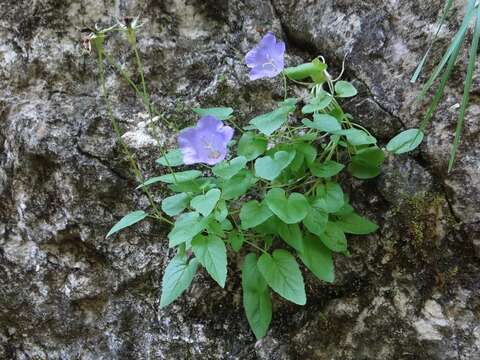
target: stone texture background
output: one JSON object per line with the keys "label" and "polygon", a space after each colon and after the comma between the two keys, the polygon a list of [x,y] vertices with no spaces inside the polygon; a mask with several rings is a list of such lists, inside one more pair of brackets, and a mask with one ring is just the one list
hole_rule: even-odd
{"label": "stone texture background", "polygon": [[[2,0],[0,10],[0,309],[0,359],[454,359],[480,359],[480,151],[477,145],[480,131],[480,83],[477,75],[466,121],[464,139],[455,171],[447,177],[446,167],[465,70],[465,53],[423,145],[412,155],[389,158],[381,177],[364,183],[347,178],[343,183],[357,209],[380,223],[382,229],[370,238],[349,238],[353,258],[336,257],[337,282],[330,286],[307,276],[308,304],[304,307],[295,306],[275,297],[273,323],[267,337],[256,343],[243,314],[238,266],[232,253],[227,289],[220,289],[201,271],[187,294],[166,309],[158,310],[160,278],[170,255],[165,240],[166,228],[147,222],[110,240],[103,237],[112,224],[131,209],[146,207],[146,199],[134,189],[135,183],[120,155],[100,94],[95,58],[81,53],[78,30],[96,23],[105,26],[126,15],[139,15],[146,22],[138,41],[153,99],[167,118],[183,127],[195,119],[189,108],[195,105],[233,105],[240,123],[267,109],[282,94],[279,81],[249,83],[242,57],[265,31],[272,30],[287,42],[289,65],[323,54],[336,74],[344,54],[350,51],[345,78],[356,82],[362,93],[345,107],[384,142],[400,129],[415,126],[427,104],[413,104],[418,86],[409,84],[409,78],[426,47],[427,37],[433,32],[443,1],[387,0],[100,0]],[[126,85],[109,67],[107,80],[126,139],[142,165],[145,176],[161,172],[153,163],[159,153],[156,141],[145,125],[145,110]],[[134,71],[132,55],[119,35],[108,40],[108,48],[126,71]],[[455,2],[455,10],[433,53],[439,57],[461,17],[466,0]],[[166,146],[172,145],[174,135],[164,128],[159,141]]]}

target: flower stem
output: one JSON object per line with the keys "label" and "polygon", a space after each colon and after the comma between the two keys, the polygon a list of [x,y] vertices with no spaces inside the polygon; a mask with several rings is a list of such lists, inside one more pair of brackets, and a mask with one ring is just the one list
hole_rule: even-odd
{"label": "flower stem", "polygon": [[[117,138],[121,146],[124,153],[127,157],[129,161],[130,166],[133,171],[137,181],[138,181],[142,184],[144,183],[144,179],[138,166],[132,154],[123,140],[121,135],[121,131],[118,123],[115,118],[113,114],[111,103],[109,98],[106,86],[104,65],[103,62],[104,57],[103,56],[104,53],[103,48],[98,42],[95,42],[98,55],[97,59],[102,93],[107,108],[107,112],[111,123]],[[155,215],[161,217],[161,213],[157,207],[149,190],[147,186],[142,186],[142,189],[146,195],[150,204],[154,211]]]}

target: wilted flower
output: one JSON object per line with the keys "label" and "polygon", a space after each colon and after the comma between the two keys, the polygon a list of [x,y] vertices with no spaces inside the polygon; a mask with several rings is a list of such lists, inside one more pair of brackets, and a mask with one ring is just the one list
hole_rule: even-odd
{"label": "wilted flower", "polygon": [[218,163],[225,159],[227,152],[227,145],[233,137],[234,130],[232,127],[226,126],[214,116],[208,115],[201,118],[195,128],[188,128],[181,131],[178,137],[178,141],[183,157],[183,162],[188,165],[198,163],[205,163],[209,165],[213,165]]}
{"label": "wilted flower", "polygon": [[270,32],[265,35],[257,46],[248,52],[245,57],[245,61],[247,65],[251,70],[249,75],[251,80],[254,80],[266,77],[272,78],[279,74],[284,68],[284,64],[285,42],[277,42],[275,36]]}

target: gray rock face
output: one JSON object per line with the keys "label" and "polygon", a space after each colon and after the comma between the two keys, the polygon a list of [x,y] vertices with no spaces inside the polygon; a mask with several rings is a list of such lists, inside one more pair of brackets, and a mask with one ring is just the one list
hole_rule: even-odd
{"label": "gray rock face", "polygon": [[[384,142],[402,128],[416,126],[426,105],[413,103],[417,87],[408,80],[424,51],[427,38],[433,31],[443,1],[318,0],[224,1],[175,0],[155,1],[38,0],[34,1],[3,0],[0,10],[0,261],[0,359],[463,359],[480,359],[480,206],[479,105],[475,91],[466,121],[464,139],[454,173],[445,175],[456,112],[450,108],[460,100],[463,77],[453,78],[445,100],[421,148],[412,155],[388,159],[383,174],[376,180],[364,182],[347,179],[343,185],[357,209],[381,224],[381,230],[367,238],[350,238],[351,258],[336,257],[337,282],[329,286],[307,276],[308,305],[300,308],[275,297],[273,326],[266,337],[256,343],[242,311],[239,262],[232,253],[227,289],[221,289],[201,271],[186,294],[167,309],[158,309],[160,280],[170,254],[166,240],[167,228],[148,221],[111,239],[105,239],[106,231],[126,212],[147,207],[147,198],[135,189],[135,181],[112,130],[100,92],[95,57],[81,54],[79,30],[88,26],[111,24],[115,18],[139,14],[145,23],[138,40],[153,100],[162,113],[162,121],[171,121],[181,128],[193,121],[192,106],[229,105],[236,109],[240,124],[267,109],[282,93],[280,81],[249,82],[242,57],[266,30],[272,30],[287,42],[289,65],[323,54],[336,74],[348,51],[346,78],[357,82],[361,94],[345,107]],[[151,132],[145,108],[111,67],[107,67],[107,82],[125,140],[141,164],[144,177],[162,172],[153,162],[159,155],[158,145],[171,146],[175,133],[162,124],[158,135]],[[106,41],[108,50],[126,72],[135,74],[134,57],[119,34]],[[457,0],[450,26],[440,33],[439,47],[447,43],[458,23],[465,1]],[[160,190],[155,198],[160,201],[164,194]]]}

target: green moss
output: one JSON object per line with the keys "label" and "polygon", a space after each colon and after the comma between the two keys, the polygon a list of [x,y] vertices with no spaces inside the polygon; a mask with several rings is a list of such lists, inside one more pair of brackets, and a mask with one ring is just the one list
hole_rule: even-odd
{"label": "green moss", "polygon": [[439,243],[454,223],[452,223],[453,217],[450,212],[446,200],[441,194],[435,193],[423,193],[410,197],[405,197],[399,206],[395,210],[396,215],[401,221],[405,230],[405,236],[411,239],[411,244],[417,253],[423,256],[423,258],[427,258],[430,252],[439,246]]}

